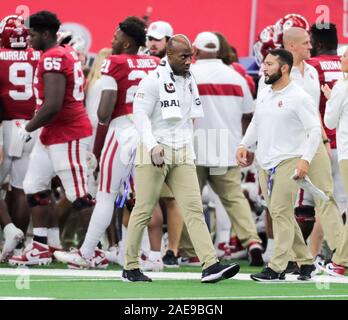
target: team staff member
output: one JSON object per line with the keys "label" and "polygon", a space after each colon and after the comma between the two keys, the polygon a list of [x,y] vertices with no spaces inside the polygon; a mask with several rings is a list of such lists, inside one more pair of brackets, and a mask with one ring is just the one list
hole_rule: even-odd
{"label": "team staff member", "polygon": [[[337,80],[343,79],[343,74],[341,71],[341,67],[340,58],[337,54],[338,40],[337,30],[335,24],[330,23],[324,28],[320,28],[317,24],[313,24],[310,32],[312,48],[311,52],[312,57],[305,62],[309,63],[318,71],[320,85],[328,85],[331,89]],[[331,161],[332,173],[334,184],[334,194],[338,205],[342,213],[346,210],[347,198],[344,189],[342,178],[339,171],[338,164],[336,144],[336,131],[328,128],[324,126],[329,142],[326,146],[327,148],[331,145]],[[324,125],[324,117],[327,100],[323,92],[322,94],[321,92],[319,109]]]}
{"label": "team staff member", "polygon": [[[340,172],[342,176],[346,192],[348,194],[348,131],[347,127],[348,119],[348,82],[346,78],[345,80],[339,80],[332,89],[332,93],[329,85],[322,86],[322,90],[328,100],[326,105],[324,121],[326,126],[331,130],[336,129],[336,137],[339,166]],[[334,276],[343,276],[348,265],[348,225],[346,222],[343,236],[340,243],[332,258],[332,262],[327,264],[324,269],[325,272]],[[341,66],[342,72],[347,73],[348,71],[348,51],[347,49],[341,59]]]}
{"label": "team staff member", "polygon": [[[163,266],[171,268],[179,266],[177,257],[180,238],[183,226],[183,220],[178,205],[168,187],[165,183],[164,183],[160,197],[160,202],[163,213],[157,206],[155,209],[151,220],[148,226],[150,244],[151,250],[148,259],[143,262],[142,269],[145,271],[158,270],[163,268]],[[173,28],[168,22],[162,21],[155,21],[149,25],[147,32],[147,39],[146,44],[149,54],[162,59],[166,54],[166,48],[168,41],[173,35]],[[161,250],[162,233],[164,216],[166,216],[168,233],[168,246],[167,251],[161,260]]]}
{"label": "team staff member", "polygon": [[140,271],[138,259],[140,243],[144,228],[150,220],[153,209],[159,198],[164,181],[166,182],[178,203],[195,249],[203,265],[202,282],[214,282],[233,277],[239,270],[239,264],[223,266],[218,263],[216,253],[206,224],[204,219],[199,187],[193,158],[192,133],[192,118],[203,116],[201,105],[196,85],[189,71],[193,53],[192,45],[185,35],[176,35],[169,40],[167,48],[167,57],[156,70],[141,82],[134,101],[134,121],[143,143],[138,149],[135,172],[137,201],[129,221],[126,245],[126,259],[122,277],[126,281],[152,281]]}
{"label": "team staff member", "polygon": [[[343,225],[338,206],[333,196],[334,189],[331,168],[330,159],[323,142],[321,142],[317,152],[310,165],[309,174],[313,177],[312,182],[329,196],[330,200],[326,201],[313,197],[301,189],[297,198],[295,213],[299,221],[307,220],[306,224],[300,222],[301,228],[304,233],[305,240],[312,231],[314,216],[314,205],[317,214],[320,219],[325,236],[332,251],[337,247],[341,240],[343,229]],[[320,85],[318,73],[316,69],[305,61],[310,57],[310,49],[312,48],[309,34],[305,29],[297,27],[292,27],[283,32],[283,44],[285,49],[292,53],[294,61],[290,76],[291,80],[299,86],[312,97],[319,116]],[[322,127],[322,137],[323,141],[327,141],[327,137],[324,129]],[[265,88],[264,77],[262,79],[261,87]]]}
{"label": "team staff member", "polygon": [[[242,137],[242,124],[245,130],[251,119],[254,108],[253,100],[245,79],[234,70],[224,64],[217,56],[220,46],[218,37],[212,32],[203,32],[198,34],[193,44],[195,51],[196,62],[191,69],[196,80],[204,111],[205,117],[196,120],[194,126],[196,143],[195,144],[197,174],[201,191],[208,181],[214,191],[220,198],[233,224],[233,228],[244,247],[248,248],[251,265],[263,266],[261,239],[258,236],[255,224],[252,218],[250,207],[241,188],[241,173],[234,156]],[[214,133],[215,139],[210,135]]]}
{"label": "team staff member", "polygon": [[256,153],[258,162],[261,168],[260,173],[260,185],[272,218],[275,245],[274,254],[267,267],[260,273],[251,275],[252,280],[263,281],[285,280],[284,272],[290,258],[291,250],[295,253],[296,261],[301,264],[299,280],[307,280],[311,278],[311,273],[316,269],[312,263],[313,259],[305,243],[300,229],[295,219],[293,211],[298,186],[295,181],[290,178],[296,170],[295,179],[302,179],[308,174],[309,165],[317,150],[321,139],[320,123],[314,103],[311,97],[293,82],[290,79],[290,74],[293,63],[293,57],[291,53],[283,49],[271,50],[265,59],[264,64],[265,83],[273,85],[261,91],[257,101],[256,109],[252,120],[237,152],[237,160],[240,165],[247,166],[252,162],[253,155],[247,149],[257,143]]}

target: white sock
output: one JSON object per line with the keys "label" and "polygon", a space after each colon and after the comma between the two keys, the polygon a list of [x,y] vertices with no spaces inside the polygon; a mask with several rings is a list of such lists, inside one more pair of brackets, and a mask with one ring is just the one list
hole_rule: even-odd
{"label": "white sock", "polygon": [[148,228],[146,226],[144,229],[141,245],[141,249],[142,253],[143,253],[147,256],[149,256],[150,250],[151,250],[150,245],[148,232]]}
{"label": "white sock", "polygon": [[7,235],[12,232],[16,232],[17,228],[16,227],[13,223],[10,223],[6,225],[3,230],[5,238],[6,240]]}
{"label": "white sock", "polygon": [[53,227],[55,228],[48,228],[47,233],[47,241],[48,245],[49,245],[56,248],[60,248],[61,246],[60,238],[59,233],[59,228],[57,227]]}
{"label": "white sock", "polygon": [[41,237],[45,237],[47,238],[48,233],[48,229],[46,228],[35,228],[34,226],[33,231],[33,235],[36,236]]}
{"label": "white sock", "polygon": [[114,205],[116,197],[114,194],[110,194],[103,192],[98,192],[96,199],[96,204],[89,224],[87,233],[84,241],[80,249],[80,251],[83,257],[89,259],[93,257],[95,249],[103,234],[107,228],[110,224],[114,210]]}
{"label": "white sock", "polygon": [[152,261],[161,260],[161,252],[159,251],[152,251],[152,249],[149,253],[149,260]]}
{"label": "white sock", "polygon": [[217,247],[220,243],[224,243],[228,244],[229,243],[231,230],[229,229],[225,229],[227,230],[216,230],[215,246]]}
{"label": "white sock", "polygon": [[127,237],[127,229],[122,223],[122,240],[124,243]]}
{"label": "white sock", "polygon": [[274,239],[269,239],[268,238],[267,247],[265,251],[262,256],[264,260],[266,263],[270,261],[273,255],[274,251]]}

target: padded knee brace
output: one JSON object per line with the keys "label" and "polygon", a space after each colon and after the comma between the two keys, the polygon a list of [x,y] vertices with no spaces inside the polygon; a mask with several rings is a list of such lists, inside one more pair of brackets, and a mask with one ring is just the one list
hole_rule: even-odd
{"label": "padded knee brace", "polygon": [[307,239],[311,233],[313,229],[315,221],[315,212],[314,207],[310,206],[303,206],[295,208],[295,214],[296,220],[300,227],[304,240],[307,241]]}
{"label": "padded knee brace", "polygon": [[51,204],[51,192],[50,190],[46,190],[44,191],[38,192],[34,194],[27,195],[27,201],[30,208],[32,208],[36,206],[46,206]]}
{"label": "padded knee brace", "polygon": [[78,210],[82,210],[88,208],[89,208],[95,205],[95,201],[90,194],[87,194],[82,197],[76,199],[72,204],[74,208],[74,209]]}

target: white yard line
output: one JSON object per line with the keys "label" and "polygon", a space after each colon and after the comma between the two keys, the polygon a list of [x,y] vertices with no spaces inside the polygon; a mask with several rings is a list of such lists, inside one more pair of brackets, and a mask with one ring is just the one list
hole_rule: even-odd
{"label": "white yard line", "polygon": [[[81,270],[59,269],[48,269],[10,268],[0,268],[0,276],[39,276],[62,277],[85,278],[93,280],[99,279],[101,280],[106,278],[113,280],[120,280],[121,278],[122,271],[96,270]],[[144,272],[155,280],[200,280],[202,274],[191,272]],[[302,284],[307,283],[333,283],[348,284],[348,277],[334,277],[323,275],[316,276],[310,281],[298,281],[296,275],[286,275],[286,281],[282,282],[274,282],[273,285],[284,283],[298,283]],[[251,281],[250,274],[244,273],[239,273],[232,279],[236,280]],[[260,283],[261,286],[266,283]],[[8,279],[1,279],[5,281]]]}
{"label": "white yard line", "polygon": [[0,296],[0,300],[55,300],[55,298],[47,297],[18,297],[4,296]]}

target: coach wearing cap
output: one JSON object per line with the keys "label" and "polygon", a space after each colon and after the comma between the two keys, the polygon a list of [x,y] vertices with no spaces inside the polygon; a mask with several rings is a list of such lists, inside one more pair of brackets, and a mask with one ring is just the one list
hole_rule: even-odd
{"label": "coach wearing cap", "polygon": [[197,173],[201,190],[208,181],[214,191],[220,198],[225,209],[233,223],[234,229],[243,246],[249,249],[250,263],[257,266],[263,266],[261,241],[257,233],[256,227],[251,214],[250,206],[241,189],[241,173],[234,155],[242,138],[242,123],[245,130],[250,122],[254,108],[253,100],[245,79],[233,69],[223,63],[221,59],[216,59],[220,44],[217,36],[211,32],[203,32],[198,34],[194,42],[196,63],[192,65],[191,70],[196,80],[205,116],[196,120],[194,126],[196,142],[195,146]]}
{"label": "coach wearing cap", "polygon": [[163,21],[157,21],[152,23],[151,23],[148,29],[147,34],[147,39],[146,46],[148,50],[150,55],[156,56],[160,58],[164,57],[166,53],[166,46],[169,39],[173,34],[173,30],[172,26],[168,23]]}

